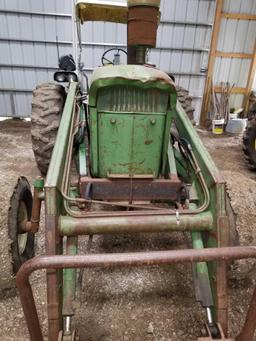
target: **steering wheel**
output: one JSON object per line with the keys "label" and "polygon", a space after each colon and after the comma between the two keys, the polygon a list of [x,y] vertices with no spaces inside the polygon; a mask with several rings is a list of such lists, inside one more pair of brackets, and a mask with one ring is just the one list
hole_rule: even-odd
{"label": "steering wheel", "polygon": [[103,66],[107,64],[111,64],[114,65],[114,63],[110,60],[107,58],[106,57],[107,54],[112,51],[117,51],[118,55],[119,54],[119,50],[120,51],[125,54],[127,55],[127,51],[123,50],[125,49],[117,48],[111,48],[107,50],[103,53],[101,60],[101,62]]}

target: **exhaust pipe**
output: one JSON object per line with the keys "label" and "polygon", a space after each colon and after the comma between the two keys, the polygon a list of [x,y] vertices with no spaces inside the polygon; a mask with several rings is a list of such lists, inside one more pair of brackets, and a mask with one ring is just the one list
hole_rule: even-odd
{"label": "exhaust pipe", "polygon": [[157,30],[158,25],[160,18],[160,0],[128,0],[128,13],[127,34],[128,56],[128,64],[145,64],[146,52],[148,48],[152,48],[156,46]]}

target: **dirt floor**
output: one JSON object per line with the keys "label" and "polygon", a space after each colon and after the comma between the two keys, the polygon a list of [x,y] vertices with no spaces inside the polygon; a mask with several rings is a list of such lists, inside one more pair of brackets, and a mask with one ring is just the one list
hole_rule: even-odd
{"label": "dirt floor", "polygon": [[[149,268],[142,268],[106,270],[85,270],[83,278],[82,286],[78,293],[76,305],[77,313],[75,321],[82,340],[101,341],[119,340],[132,341],[148,340],[161,341],[183,341],[194,340],[202,334],[204,313],[200,307],[195,301],[190,266],[181,265]],[[243,156],[241,145],[241,137],[228,137],[214,138],[208,133],[200,132],[202,139],[213,158],[226,179],[234,209],[237,216],[238,229],[241,244],[248,244],[255,245],[256,235],[256,173],[249,171]],[[31,184],[38,174],[31,149],[30,136],[30,122],[10,120],[0,122],[0,171],[10,177],[27,176]],[[188,247],[189,241],[186,235],[172,234],[158,235],[147,235],[141,234],[136,236],[100,236],[94,237],[91,252],[119,252],[139,250],[159,250]],[[253,261],[246,261],[233,264],[229,276],[230,300],[230,326],[231,334],[235,335],[242,325],[244,315],[256,277]],[[29,339],[19,299],[15,290],[1,292],[0,301],[0,340],[6,341],[15,340],[23,341]],[[39,310],[45,337],[47,332],[45,281],[45,273],[41,272],[33,275],[31,279],[37,304]],[[44,251],[44,233],[42,224],[40,232],[37,236],[37,246],[36,253],[41,255]],[[81,252],[86,252],[88,240],[84,237],[80,242]]]}

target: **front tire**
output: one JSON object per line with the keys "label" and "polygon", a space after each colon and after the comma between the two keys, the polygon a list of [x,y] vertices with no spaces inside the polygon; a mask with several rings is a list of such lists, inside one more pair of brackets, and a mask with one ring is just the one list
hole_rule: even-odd
{"label": "front tire", "polygon": [[[19,228],[19,221],[31,219],[32,203],[32,196],[29,183],[25,177],[20,177],[15,187],[13,183],[9,179],[4,181],[5,177],[1,176],[1,187],[4,191],[0,191],[0,195],[2,210],[0,224],[0,267],[1,271],[0,282],[0,289],[5,289],[15,287],[14,279],[15,275],[23,263],[34,256],[34,234],[30,232],[22,233]],[[13,193],[10,200],[9,195],[13,190]]]}

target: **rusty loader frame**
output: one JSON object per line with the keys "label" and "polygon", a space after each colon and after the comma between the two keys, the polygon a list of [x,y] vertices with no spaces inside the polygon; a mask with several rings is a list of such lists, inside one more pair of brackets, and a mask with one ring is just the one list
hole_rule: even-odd
{"label": "rusty loader frame", "polygon": [[[228,340],[228,315],[227,260],[256,257],[256,247],[230,247],[230,227],[225,183],[177,99],[175,85],[169,76],[151,65],[145,65],[147,49],[156,45],[156,33],[159,20],[160,0],[136,0],[118,1],[99,1],[89,0],[85,2],[78,0],[77,14],[81,21],[92,20],[107,20],[112,22],[127,23],[128,41],[128,65],[110,65],[99,68],[94,72],[90,89],[85,93],[76,75],[70,79],[64,107],[46,179],[36,180],[31,221],[25,224],[24,230],[36,232],[39,227],[41,201],[45,200],[45,227],[46,255],[33,258],[22,265],[17,275],[16,280],[31,340],[42,341],[43,337],[28,276],[35,270],[46,269],[47,287],[48,337],[50,341],[73,341],[77,339],[71,321],[75,313],[74,306],[76,287],[76,268],[159,265],[186,262],[192,263],[196,297],[206,311],[208,337],[199,340]],[[190,233],[192,248],[183,250],[113,254],[78,255],[78,237],[84,235],[154,232],[166,232],[177,231]],[[255,289],[242,333],[234,339],[240,341],[252,341],[256,325],[256,293]],[[95,210],[95,203],[102,208]],[[77,65],[80,69],[80,54]]]}
{"label": "rusty loader frame", "polygon": [[[197,135],[189,120],[178,102],[175,112],[175,122],[180,134],[190,142],[197,162],[199,180],[205,185],[204,201],[197,207],[181,208],[176,210],[164,209],[153,210],[143,209],[131,211],[95,212],[88,210],[79,210],[76,205],[83,207],[88,204],[88,200],[84,198],[78,198],[76,194],[77,188],[83,186],[83,177],[75,184],[70,183],[69,177],[70,173],[72,149],[78,125],[77,117],[81,115],[83,108],[77,109],[78,83],[72,82],[70,85],[53,154],[44,188],[44,196],[40,190],[36,191],[34,200],[39,211],[38,197],[44,197],[46,212],[45,220],[46,252],[47,256],[37,257],[27,262],[22,266],[17,275],[17,283],[30,335],[31,341],[39,341],[43,339],[31,287],[29,283],[29,275],[34,271],[40,269],[47,269],[48,321],[49,333],[49,341],[57,340],[63,328],[63,316],[71,316],[75,313],[72,304],[75,294],[76,267],[104,267],[167,264],[182,262],[196,262],[199,272],[203,277],[208,274],[208,269],[205,262],[209,262],[209,275],[214,295],[215,318],[226,337],[228,329],[227,315],[228,311],[228,302],[226,266],[226,260],[256,257],[256,247],[229,247],[229,222],[226,211],[226,203],[225,184],[223,180]],[[78,235],[88,235],[114,233],[165,232],[170,231],[187,231],[191,232],[194,249],[135,253],[87,255],[77,255],[77,241]],[[255,291],[242,333],[234,340],[239,341],[252,341],[256,323],[256,291]],[[81,157],[80,168],[84,167],[83,174],[87,174],[84,155],[84,145],[82,144],[78,153]],[[62,255],[63,251],[63,236],[67,237],[66,255]],[[202,235],[206,236],[203,243]]]}

